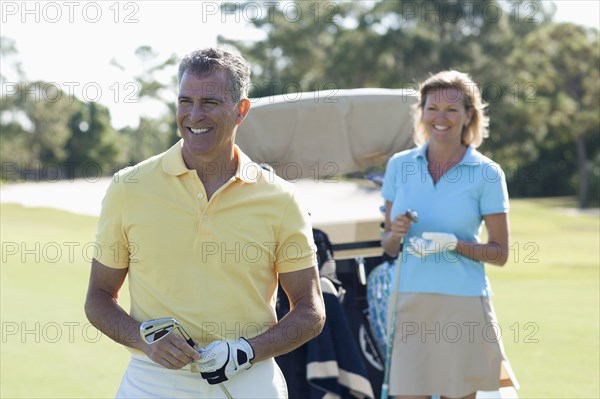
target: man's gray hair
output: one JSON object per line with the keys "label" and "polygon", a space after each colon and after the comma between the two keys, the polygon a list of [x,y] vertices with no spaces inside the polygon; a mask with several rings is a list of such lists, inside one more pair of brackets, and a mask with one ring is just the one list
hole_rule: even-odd
{"label": "man's gray hair", "polygon": [[183,74],[187,71],[197,77],[201,77],[216,71],[224,71],[228,77],[228,86],[226,90],[230,93],[233,101],[237,104],[242,98],[247,98],[250,82],[250,67],[247,61],[240,56],[222,48],[215,47],[203,48],[187,54],[181,61],[179,65],[178,78],[180,85]]}

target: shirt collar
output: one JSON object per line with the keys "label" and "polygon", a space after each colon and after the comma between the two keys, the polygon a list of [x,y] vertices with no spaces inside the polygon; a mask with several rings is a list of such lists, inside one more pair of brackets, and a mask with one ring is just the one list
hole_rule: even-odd
{"label": "shirt collar", "polygon": [[236,145],[234,147],[234,153],[237,158],[238,162],[237,169],[235,174],[235,178],[242,181],[246,183],[255,183],[260,179],[262,171],[262,167],[258,164],[254,162]]}
{"label": "shirt collar", "polygon": [[465,154],[460,164],[465,164],[469,166],[475,166],[480,164],[483,163],[484,159],[483,155],[476,150],[475,148],[470,145],[469,145]]}
{"label": "shirt collar", "polygon": [[[255,183],[260,179],[262,167],[254,162],[235,145],[234,148],[234,153],[238,161],[237,169],[235,174],[235,178],[246,183]],[[186,173],[190,171],[185,164],[182,153],[183,138],[170,148],[170,149],[165,152],[162,162],[163,171],[168,174],[175,176],[178,176]]]}
{"label": "shirt collar", "polygon": [[178,176],[188,172],[189,170],[185,164],[182,154],[182,150],[183,140],[181,139],[165,152],[162,162],[163,171],[168,174],[175,176]]}
{"label": "shirt collar", "polygon": [[[472,166],[479,165],[483,160],[482,156],[475,148],[470,145],[468,145],[465,153],[462,160],[457,165],[463,165]],[[428,146],[429,142],[426,142],[425,144],[417,148],[413,156],[415,159],[426,160],[426,153]]]}
{"label": "shirt collar", "polygon": [[417,159],[426,160],[426,154],[427,148],[429,143],[427,141],[425,144],[419,147],[417,147],[414,153],[413,158]]}

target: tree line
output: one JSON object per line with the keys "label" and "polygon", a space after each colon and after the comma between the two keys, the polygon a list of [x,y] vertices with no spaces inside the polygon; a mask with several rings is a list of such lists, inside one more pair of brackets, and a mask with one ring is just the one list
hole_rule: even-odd
{"label": "tree line", "polygon": [[[395,1],[354,2],[311,1],[303,2],[241,2],[221,4],[223,13],[243,15],[249,25],[266,33],[264,39],[256,41],[235,41],[219,35],[218,44],[237,48],[252,64],[251,98],[314,90],[377,87],[413,89],[431,73],[450,68],[468,72],[480,86],[491,118],[490,135],[480,150],[501,164],[506,173],[511,197],[576,195],[582,208],[600,202],[600,47],[598,30],[567,23],[553,23],[552,3],[539,0],[494,1],[490,0],[399,0]],[[42,165],[61,165],[64,178],[81,176],[85,165],[95,162],[106,175],[115,167],[134,163],[164,150],[178,139],[175,122],[175,105],[165,93],[176,91],[176,80],[162,84],[155,75],[176,63],[176,56],[161,61],[149,46],[141,46],[136,53],[146,72],[134,77],[140,88],[138,97],[163,101],[168,106],[164,114],[140,119],[139,127],[115,130],[111,125],[109,111],[100,104],[81,101],[34,102],[21,91],[34,92],[45,82],[26,82],[8,96],[3,93],[0,116],[2,163],[9,165],[24,165],[33,169]],[[16,56],[15,43],[2,38],[2,57]],[[3,180],[22,179],[20,172],[3,168]],[[49,168],[41,174],[56,173],[56,168]]]}

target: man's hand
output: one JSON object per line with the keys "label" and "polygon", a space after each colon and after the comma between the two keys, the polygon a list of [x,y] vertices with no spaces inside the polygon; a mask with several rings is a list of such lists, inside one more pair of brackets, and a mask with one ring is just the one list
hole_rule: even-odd
{"label": "man's hand", "polygon": [[150,359],[163,366],[170,369],[179,369],[199,359],[200,357],[196,350],[187,343],[179,334],[173,333],[169,334],[159,341],[149,344],[143,344],[143,350]]}
{"label": "man's hand", "polygon": [[454,234],[437,232],[424,232],[421,237],[411,237],[409,241],[411,243],[406,250],[411,254],[420,257],[440,252],[444,250],[452,250],[456,249],[458,241],[456,236]]}
{"label": "man's hand", "polygon": [[203,348],[197,350],[200,355],[200,360],[194,363],[196,367],[200,372],[202,377],[210,384],[217,384],[227,380],[232,376],[241,370],[245,370],[251,367],[251,360],[253,360],[255,355],[252,347],[248,341],[243,337],[235,341],[215,341]]}

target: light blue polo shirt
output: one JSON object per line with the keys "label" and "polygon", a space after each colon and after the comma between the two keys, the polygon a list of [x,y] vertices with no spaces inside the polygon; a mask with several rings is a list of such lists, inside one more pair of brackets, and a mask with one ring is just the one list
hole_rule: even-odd
{"label": "light blue polo shirt", "polygon": [[[393,203],[391,214],[392,219],[410,209],[417,210],[419,218],[418,223],[413,223],[406,238],[406,243],[411,236],[420,236],[424,232],[445,232],[455,234],[459,240],[478,243],[483,223],[482,215],[501,213],[508,213],[509,205],[505,176],[499,165],[469,146],[461,162],[445,173],[435,185],[429,172],[426,154],[427,144],[420,147],[395,154],[388,162],[385,174],[382,192],[384,199]],[[491,296],[491,289],[482,263],[461,255],[454,251],[445,250],[421,258],[408,254],[405,250],[402,254],[402,265],[399,292],[433,293],[466,296]]]}

